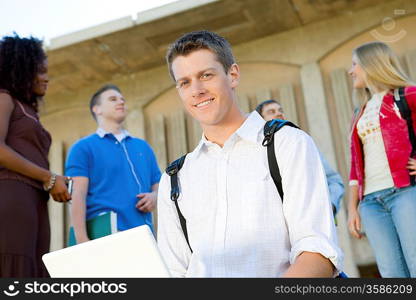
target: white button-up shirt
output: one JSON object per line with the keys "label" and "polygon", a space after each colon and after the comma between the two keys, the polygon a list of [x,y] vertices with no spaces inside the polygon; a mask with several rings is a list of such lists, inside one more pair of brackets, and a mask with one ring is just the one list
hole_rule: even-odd
{"label": "white button-up shirt", "polygon": [[178,215],[174,203],[170,198],[170,178],[165,172],[160,182],[158,201],[158,244],[164,259],[172,275],[180,277],[280,277],[303,251],[320,253],[332,262],[338,271],[342,270],[343,255],[337,244],[337,240],[325,174],[316,148],[311,138],[302,131],[286,126],[276,133],[274,139],[277,161],[281,172],[284,195],[283,205],[269,171],[266,147],[262,146],[264,121],[257,112],[252,112],[236,132],[232,134],[222,147],[203,139],[192,153],[188,154],[179,175],[181,193],[178,202],[180,209],[186,220],[189,239],[193,252],[191,253],[181,228]]}

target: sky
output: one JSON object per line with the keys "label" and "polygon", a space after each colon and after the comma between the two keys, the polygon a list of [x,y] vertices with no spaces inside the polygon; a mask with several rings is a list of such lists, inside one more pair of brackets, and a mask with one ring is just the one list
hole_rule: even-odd
{"label": "sky", "polygon": [[74,0],[0,0],[0,37],[12,34],[14,31],[21,36],[27,36],[31,35],[44,40],[46,45],[49,44],[50,39],[56,37],[127,16],[131,16],[136,20],[138,12],[147,10],[174,2],[179,0]]}

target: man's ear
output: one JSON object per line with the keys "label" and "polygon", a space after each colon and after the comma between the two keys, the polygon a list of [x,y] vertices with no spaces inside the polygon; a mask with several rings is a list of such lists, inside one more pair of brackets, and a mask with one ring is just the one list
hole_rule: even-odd
{"label": "man's ear", "polygon": [[101,111],[100,106],[96,105],[95,104],[92,108],[92,110],[97,117],[99,114],[101,114]]}
{"label": "man's ear", "polygon": [[231,82],[230,81],[231,85],[232,88],[236,88],[238,86],[240,78],[240,72],[239,67],[235,62],[234,65],[233,63],[229,69],[228,75],[229,75]]}

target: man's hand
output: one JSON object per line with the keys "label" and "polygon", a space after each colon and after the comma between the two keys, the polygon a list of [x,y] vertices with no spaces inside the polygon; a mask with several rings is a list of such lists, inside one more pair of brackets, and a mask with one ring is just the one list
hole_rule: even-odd
{"label": "man's hand", "polygon": [[135,196],[140,199],[137,203],[136,206],[136,208],[143,212],[150,212],[154,210],[156,206],[157,200],[157,193],[158,192],[154,191],[150,193],[142,193]]}

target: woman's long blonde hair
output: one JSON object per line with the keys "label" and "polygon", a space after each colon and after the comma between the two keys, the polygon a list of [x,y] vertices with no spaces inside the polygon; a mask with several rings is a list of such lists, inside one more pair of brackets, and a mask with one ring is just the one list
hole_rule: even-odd
{"label": "woman's long blonde hair", "polygon": [[381,91],[390,90],[400,87],[415,85],[415,84],[407,75],[404,71],[397,55],[393,52],[389,46],[384,43],[376,41],[378,42],[372,42],[366,43],[358,47],[353,50],[353,55],[355,55],[357,62],[365,72],[366,76],[365,80],[368,90],[364,89],[358,89],[358,97],[365,101],[369,99],[370,95]]}

